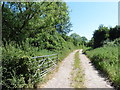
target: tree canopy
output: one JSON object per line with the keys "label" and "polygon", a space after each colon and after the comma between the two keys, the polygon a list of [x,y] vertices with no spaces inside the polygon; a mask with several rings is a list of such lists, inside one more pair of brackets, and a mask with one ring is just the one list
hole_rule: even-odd
{"label": "tree canopy", "polygon": [[71,24],[69,20],[69,15],[68,8],[65,2],[3,2],[2,5],[2,25],[3,35],[2,39],[4,40],[4,39],[8,41],[14,41],[19,42],[23,41],[27,38],[36,38],[40,36],[41,38],[41,33],[48,33],[52,34],[56,32],[63,34],[66,34],[70,32],[71,31],[70,26],[71,28]]}

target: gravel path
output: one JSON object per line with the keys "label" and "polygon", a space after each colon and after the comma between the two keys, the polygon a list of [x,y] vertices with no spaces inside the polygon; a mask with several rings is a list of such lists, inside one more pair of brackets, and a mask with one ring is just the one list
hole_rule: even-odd
{"label": "gravel path", "polygon": [[110,85],[106,80],[105,82],[105,78],[104,78],[99,75],[97,70],[95,70],[95,69],[92,64],[91,64],[89,59],[83,54],[82,55],[82,50],[80,50],[80,55],[81,65],[84,71],[85,77],[85,83],[84,83],[87,89],[88,88],[114,88],[111,86]]}
{"label": "gravel path", "polygon": [[70,54],[64,59],[59,67],[58,72],[55,73],[54,77],[50,80],[44,85],[42,86],[45,88],[73,88],[70,86],[71,80],[70,81],[71,75],[71,73],[73,65],[72,65],[74,61],[74,55],[77,50],[75,51]]}

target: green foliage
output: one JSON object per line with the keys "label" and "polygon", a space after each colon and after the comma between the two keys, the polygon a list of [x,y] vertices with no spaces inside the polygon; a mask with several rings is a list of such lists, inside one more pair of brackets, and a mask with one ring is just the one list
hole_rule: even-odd
{"label": "green foliage", "polygon": [[82,39],[78,34],[74,33],[69,36],[74,39],[73,40],[74,45],[79,46],[80,46],[81,43],[82,45]]}
{"label": "green foliage", "polygon": [[2,84],[3,88],[33,88],[35,84],[41,80],[40,77],[39,72],[38,72],[35,77],[34,75],[37,69],[38,63],[32,63],[37,60],[36,59],[32,59],[30,58],[36,56],[49,55],[55,53],[59,53],[59,59],[61,60],[70,52],[74,49],[80,47],[81,41],[77,40],[77,44],[72,44],[76,42],[74,42],[73,38],[72,38],[66,35],[71,31],[70,27],[72,26],[70,22],[69,13],[68,8],[65,2],[3,2],[1,3],[2,9],[2,32],[3,34],[2,39],[3,43],[2,48],[2,71],[3,69]]}
{"label": "green foliage", "polygon": [[87,47],[85,46],[81,48],[83,49],[82,52],[84,54],[86,54],[86,51],[89,51],[94,49],[91,47]]}
{"label": "green foliage", "polygon": [[87,55],[99,70],[103,71],[104,73],[108,75],[108,77],[114,84],[117,88],[120,87],[120,78],[119,76],[120,74],[117,73],[119,72],[118,69],[119,71],[118,65],[119,65],[118,61],[119,63],[118,58],[118,46],[112,45],[114,46],[109,45],[111,46],[106,45],[106,46],[99,48],[89,51],[87,51]]}
{"label": "green foliage", "polygon": [[38,64],[39,63],[34,63],[34,64],[32,63],[36,60],[31,59],[31,57],[36,56],[46,55],[56,53],[51,51],[45,50],[41,50],[38,48],[30,46],[28,42],[26,41],[27,42],[22,44],[24,45],[18,45],[13,42],[8,44],[5,45],[7,46],[2,47],[2,61],[3,75],[2,79],[3,87],[6,88],[20,88],[27,87],[32,88],[35,83],[39,81],[40,81],[40,76],[35,76],[34,78],[34,75],[36,71]]}
{"label": "green foliage", "polygon": [[[57,47],[53,50],[51,51],[46,49],[42,49],[42,50],[38,47],[34,47],[30,45],[29,40],[25,42],[22,43],[22,45],[19,45],[13,42],[9,43],[10,44],[6,43],[6,45],[2,47],[2,67],[3,71],[2,82],[3,88],[33,88],[35,84],[41,81],[41,79],[39,75],[39,71],[35,77],[34,75],[37,69],[38,63],[32,63],[37,59],[31,59],[31,57],[36,56],[49,55],[54,53],[58,53],[59,55],[59,59],[60,61],[68,55],[68,53],[75,49],[75,47],[73,43],[71,42],[66,42],[61,36],[61,44],[60,42],[58,43],[59,47]],[[58,36],[60,37],[59,34]]]}
{"label": "green foliage", "polygon": [[110,40],[113,40],[120,37],[120,26],[117,26],[113,28],[110,28],[109,35]]}
{"label": "green foliage", "polygon": [[94,38],[92,36],[91,40],[88,41],[86,46],[90,47],[94,47]]}
{"label": "green foliage", "polygon": [[106,43],[114,40],[120,37],[120,26],[117,26],[113,28],[107,29],[109,28],[102,25],[100,25],[98,29],[99,30],[95,30],[93,36],[89,42],[88,41],[87,46],[90,46],[94,48],[97,48],[102,46]]}
{"label": "green foliage", "polygon": [[62,34],[66,34],[70,32],[71,22],[70,24],[68,13],[69,15],[68,8],[65,2],[3,2],[2,5],[2,24],[3,36],[2,38],[4,42],[4,40],[11,41],[21,42],[25,40],[27,39],[25,38],[34,38],[38,39],[33,42],[37,42],[40,37],[43,37],[44,37],[44,35],[43,33],[43,36],[40,34],[45,32],[45,34],[48,33],[49,33],[53,35],[54,32],[57,32]]}
{"label": "green foliage", "polygon": [[94,41],[94,48],[96,48],[102,46],[105,39],[106,40],[109,36],[109,29],[108,28],[103,26],[99,26],[99,29],[97,31],[96,29],[93,35]]}
{"label": "green foliage", "polygon": [[82,43],[86,46],[88,41],[86,37],[82,36],[81,39],[82,39]]}
{"label": "green foliage", "polygon": [[108,40],[104,41],[104,46],[119,46],[120,44],[120,38],[116,38],[118,39],[114,39],[114,41],[112,41]]}

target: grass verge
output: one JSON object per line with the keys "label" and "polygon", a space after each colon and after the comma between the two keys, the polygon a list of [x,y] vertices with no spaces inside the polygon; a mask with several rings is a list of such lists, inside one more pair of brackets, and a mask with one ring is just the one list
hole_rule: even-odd
{"label": "grass verge", "polygon": [[115,86],[116,89],[120,89],[120,74],[118,73],[119,71],[119,65],[118,67],[119,63],[119,60],[118,55],[119,55],[118,51],[118,47],[116,46],[106,46],[98,48],[97,48],[93,50],[89,51],[86,52],[88,57],[89,57],[92,62],[98,70],[100,70],[103,74],[107,76],[107,77],[110,81],[111,83],[112,81],[112,85]]}
{"label": "grass verge", "polygon": [[79,52],[78,50],[75,54],[74,60],[74,64],[73,69],[71,74],[72,76],[72,81],[71,86],[75,88],[85,88],[84,83],[84,76],[82,68],[80,65]]}

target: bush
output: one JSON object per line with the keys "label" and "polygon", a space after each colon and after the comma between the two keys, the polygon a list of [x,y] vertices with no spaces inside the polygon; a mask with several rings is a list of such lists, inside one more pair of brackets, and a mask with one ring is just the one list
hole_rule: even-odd
{"label": "bush", "polygon": [[35,73],[38,65],[38,63],[34,63],[33,65],[33,62],[37,59],[31,59],[31,57],[36,56],[38,56],[50,54],[54,53],[54,52],[46,50],[39,50],[39,49],[35,47],[31,47],[30,45],[26,43],[26,45],[24,42],[23,46],[19,46],[14,43],[8,43],[10,44],[5,44],[7,45],[2,48],[2,69],[3,73],[2,80],[3,88],[22,88],[26,87],[33,88],[33,85],[39,81],[40,81],[40,76],[34,76]]}

